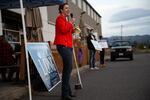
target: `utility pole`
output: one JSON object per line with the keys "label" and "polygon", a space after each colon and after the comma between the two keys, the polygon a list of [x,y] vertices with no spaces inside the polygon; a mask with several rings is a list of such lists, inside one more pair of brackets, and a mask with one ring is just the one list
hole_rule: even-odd
{"label": "utility pole", "polygon": [[122,35],[123,29],[123,25],[121,25],[121,42],[122,40]]}

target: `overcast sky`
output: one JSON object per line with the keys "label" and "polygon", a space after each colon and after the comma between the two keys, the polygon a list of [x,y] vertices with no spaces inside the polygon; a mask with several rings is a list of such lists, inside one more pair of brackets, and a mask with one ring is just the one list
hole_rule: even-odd
{"label": "overcast sky", "polygon": [[150,35],[150,9],[149,4],[150,6],[150,0],[87,0],[95,9],[102,17],[102,32],[103,36],[108,37],[108,36],[112,36],[121,35],[121,24],[122,26],[122,35],[125,36],[137,35],[148,34]]}

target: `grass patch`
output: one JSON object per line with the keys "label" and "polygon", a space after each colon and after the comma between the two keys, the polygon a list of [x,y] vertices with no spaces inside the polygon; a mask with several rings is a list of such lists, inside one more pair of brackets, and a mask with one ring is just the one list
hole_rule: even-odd
{"label": "grass patch", "polygon": [[150,53],[150,49],[136,49],[138,48],[134,49],[134,53]]}

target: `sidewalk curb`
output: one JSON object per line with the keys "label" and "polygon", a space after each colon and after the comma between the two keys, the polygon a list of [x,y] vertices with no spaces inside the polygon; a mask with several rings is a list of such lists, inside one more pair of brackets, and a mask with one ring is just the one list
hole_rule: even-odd
{"label": "sidewalk curb", "polygon": [[[28,86],[27,85],[25,86],[19,86],[15,85],[17,86],[8,86],[1,88],[2,92],[0,94],[0,100],[19,100],[20,98],[21,97],[27,94],[28,94]],[[74,67],[71,74],[72,77],[77,77],[74,75],[77,75],[77,71],[75,67]],[[80,72],[84,70],[88,69],[88,65],[84,65],[86,66],[79,67],[79,70]],[[34,92],[33,90],[32,92]]]}

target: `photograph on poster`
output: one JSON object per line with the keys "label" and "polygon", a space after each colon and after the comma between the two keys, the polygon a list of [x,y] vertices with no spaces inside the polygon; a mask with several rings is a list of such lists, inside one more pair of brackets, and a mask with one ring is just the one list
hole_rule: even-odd
{"label": "photograph on poster", "polygon": [[45,85],[48,90],[49,91],[51,91],[59,82],[60,84],[60,77],[58,72],[57,67],[54,60],[48,43],[27,43],[27,49],[29,53],[30,54],[33,61]]}
{"label": "photograph on poster", "polygon": [[17,42],[15,43],[19,42],[18,43],[22,40],[20,40],[20,35],[19,31],[10,30],[6,29],[3,29],[3,32],[5,37],[7,41],[11,43],[12,42]]}

